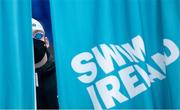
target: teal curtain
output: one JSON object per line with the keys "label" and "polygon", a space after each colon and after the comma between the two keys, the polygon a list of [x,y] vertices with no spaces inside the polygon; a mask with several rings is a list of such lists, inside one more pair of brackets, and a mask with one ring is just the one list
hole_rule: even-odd
{"label": "teal curtain", "polygon": [[58,84],[59,102],[61,108],[74,108],[78,109],[83,108],[115,109],[122,108],[126,108],[130,109],[135,108],[180,108],[180,67],[179,51],[180,41],[180,0],[50,0],[52,22],[54,42],[57,73]]}
{"label": "teal curtain", "polygon": [[3,109],[34,109],[35,107],[34,84],[34,77],[33,56],[33,47],[32,42],[31,19],[31,0],[0,0],[0,108]]}

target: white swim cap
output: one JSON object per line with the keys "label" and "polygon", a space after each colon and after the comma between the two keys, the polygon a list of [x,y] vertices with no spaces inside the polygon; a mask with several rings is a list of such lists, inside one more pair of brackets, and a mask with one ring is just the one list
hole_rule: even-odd
{"label": "white swim cap", "polygon": [[39,30],[45,33],[44,29],[40,22],[32,18],[32,33],[35,33],[33,32]]}

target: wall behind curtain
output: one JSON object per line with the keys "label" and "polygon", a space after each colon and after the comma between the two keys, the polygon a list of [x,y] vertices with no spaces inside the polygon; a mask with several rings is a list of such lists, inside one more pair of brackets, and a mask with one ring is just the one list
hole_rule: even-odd
{"label": "wall behind curtain", "polygon": [[32,0],[32,16],[33,18],[38,20],[43,26],[45,30],[46,34],[46,35],[48,38],[50,42],[50,43],[54,43],[52,42],[53,40],[51,26],[51,20],[50,11],[49,0]]}
{"label": "wall behind curtain", "polygon": [[[180,108],[180,67],[179,51],[180,41],[180,0],[51,0],[50,3],[54,40],[55,53],[58,82],[59,103],[61,108],[130,108]],[[122,44],[129,43],[132,47],[132,41],[135,41],[135,38],[140,38],[134,46],[134,48],[142,46],[142,39],[145,47],[144,61],[138,60],[138,63],[129,61],[125,55],[122,57],[126,60],[126,65],[120,66],[117,63],[117,59],[109,60],[113,56],[107,57],[111,49],[110,44],[114,44],[122,47]],[[117,72],[135,64],[142,68],[145,72],[148,72],[147,62],[157,71],[155,73],[162,76],[157,75],[154,82],[147,76],[145,81],[140,75],[138,71],[133,69],[135,71],[128,77],[133,78],[134,83],[127,79],[123,80],[127,82],[124,84],[121,76],[120,78]],[[134,88],[139,87],[142,89],[139,85],[145,84],[146,90],[132,97],[130,95],[127,90],[126,86],[128,82],[133,84]],[[164,56],[172,55],[172,50],[175,52],[175,60],[168,66],[168,61]],[[170,51],[167,49],[166,42],[170,40],[177,46]],[[153,61],[152,56],[158,52],[162,54]],[[107,72],[107,75],[104,70],[108,70],[113,62],[113,71]],[[126,101],[123,101],[119,94],[119,92],[126,97]],[[113,90],[116,88],[116,92],[110,95],[106,92]],[[91,77],[93,73],[97,73],[95,79]],[[106,46],[106,50],[101,50],[101,46]],[[74,58],[77,58],[73,66],[72,62]],[[133,90],[132,94],[137,92],[139,90]],[[142,50],[136,55],[140,55],[143,50]],[[146,82],[151,81],[150,86]],[[86,83],[81,82],[83,78]],[[160,65],[155,64],[156,60]],[[106,62],[106,66],[102,68],[102,67]],[[117,97],[112,99],[112,95]],[[145,74],[146,75],[150,75],[150,73]],[[111,51],[112,54],[115,51]],[[140,37],[135,37],[139,35]]]}
{"label": "wall behind curtain", "polygon": [[26,109],[24,108],[32,109],[35,107],[34,86],[34,78],[33,55],[32,34],[31,27],[32,29],[31,20],[31,0],[0,0],[0,108],[3,109],[7,108],[14,109]]}

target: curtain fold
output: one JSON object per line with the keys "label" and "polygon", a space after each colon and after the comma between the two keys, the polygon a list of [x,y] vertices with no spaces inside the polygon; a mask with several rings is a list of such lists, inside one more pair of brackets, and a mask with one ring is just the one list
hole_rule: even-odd
{"label": "curtain fold", "polygon": [[0,108],[3,109],[33,109],[35,108],[34,83],[33,50],[32,41],[32,37],[31,12],[31,0],[0,0],[0,90]]}
{"label": "curtain fold", "polygon": [[55,56],[56,63],[58,84],[59,102],[61,108],[94,108],[105,109],[130,108],[180,108],[180,98],[179,94],[180,90],[180,67],[179,51],[180,41],[180,4],[179,0],[98,0],[50,0],[51,13],[53,34],[54,38]]}

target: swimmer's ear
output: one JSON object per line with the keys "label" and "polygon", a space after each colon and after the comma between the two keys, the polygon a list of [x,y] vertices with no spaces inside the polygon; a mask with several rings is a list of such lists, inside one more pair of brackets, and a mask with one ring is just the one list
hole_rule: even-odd
{"label": "swimmer's ear", "polygon": [[44,38],[46,47],[49,48],[49,41],[47,37]]}

